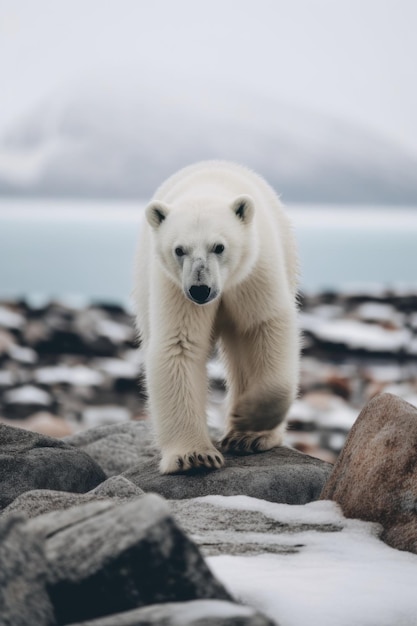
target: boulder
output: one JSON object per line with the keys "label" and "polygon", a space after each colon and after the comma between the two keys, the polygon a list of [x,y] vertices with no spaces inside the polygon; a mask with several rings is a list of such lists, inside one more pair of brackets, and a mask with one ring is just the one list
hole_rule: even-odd
{"label": "boulder", "polygon": [[330,464],[286,447],[281,447],[262,453],[244,456],[225,455],[225,467],[217,471],[203,470],[192,474],[161,475],[159,471],[158,457],[143,461],[122,474],[146,491],[158,493],[168,499],[181,499],[216,494],[228,496],[245,495],[259,498],[273,502],[293,504],[303,504],[317,499],[332,468]]}
{"label": "boulder", "polygon": [[215,600],[195,600],[187,602],[164,603],[141,608],[119,614],[71,625],[72,626],[196,626],[275,626],[278,622],[273,622],[252,608],[225,601]]}
{"label": "boulder", "polygon": [[0,624],[7,626],[27,626],[31,624],[38,626],[51,626],[55,624],[52,606],[46,589],[47,571],[43,541],[36,533],[27,530],[23,517],[16,515],[0,522]]}
{"label": "boulder", "polygon": [[132,467],[155,457],[157,451],[151,426],[147,421],[138,421],[93,428],[64,438],[65,442],[83,450],[99,464],[108,476],[113,476],[119,474]]}
{"label": "boulder", "polygon": [[4,517],[18,513],[24,514],[29,519],[52,511],[65,510],[78,505],[100,500],[108,499],[112,499],[117,502],[125,502],[137,498],[145,492],[125,478],[121,476],[116,476],[108,479],[92,490],[84,494],[49,490],[36,490],[25,492],[19,496],[0,513],[0,516]]}
{"label": "boulder", "polygon": [[[220,470],[171,475],[161,475],[159,471],[159,452],[154,440],[151,424],[146,421],[97,428],[64,439],[81,448],[94,458],[109,475],[123,472],[124,476],[145,491],[158,493],[169,499],[180,499],[213,494],[230,495],[242,494],[277,502],[283,502],[291,504],[301,504],[317,499],[332,468],[330,464],[286,447],[282,447],[258,454],[243,456],[226,455],[226,466]],[[220,439],[220,432],[212,430],[213,439]]]}
{"label": "boulder", "polygon": [[374,398],[363,409],[352,429],[333,471],[326,484],[321,495],[321,499],[331,499],[339,503],[346,516],[380,523],[383,527],[382,539],[392,547],[417,553],[417,409],[398,397],[385,393]]}
{"label": "boulder", "polygon": [[48,563],[48,586],[58,624],[67,624],[118,613],[140,607],[157,603],[203,599],[232,600],[223,586],[214,578],[195,545],[177,525],[171,516],[167,504],[158,496],[149,494],[124,504],[116,504],[109,500],[84,504],[65,511],[53,512],[36,518],[26,523],[29,530],[46,538],[46,556]]}
{"label": "boulder", "polygon": [[89,491],[105,480],[106,476],[98,464],[84,452],[60,440],[21,429],[0,424],[0,511],[22,493],[36,489],[48,489],[81,493]]}

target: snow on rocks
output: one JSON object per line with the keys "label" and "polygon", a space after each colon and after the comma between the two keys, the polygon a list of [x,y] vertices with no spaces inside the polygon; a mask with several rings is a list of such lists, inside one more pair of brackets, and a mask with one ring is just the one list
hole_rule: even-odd
{"label": "snow on rocks", "polygon": [[[65,302],[28,301],[6,302],[0,305],[0,387],[4,393],[0,394],[0,417],[8,419],[26,419],[43,408],[69,422],[71,429],[75,431],[97,424],[101,418],[105,424],[121,422],[122,414],[113,407],[124,407],[123,418],[143,418],[146,414],[143,360],[136,344],[135,332],[130,314],[118,305]],[[303,332],[303,352],[299,398],[291,409],[287,443],[302,451],[335,462],[351,426],[364,404],[376,394],[395,385],[395,392],[413,402],[417,396],[417,367],[415,357],[417,353],[417,295],[404,291],[388,291],[380,286],[372,292],[323,293],[301,296],[300,321]],[[216,355],[207,365],[210,388],[208,414],[210,423],[221,428],[224,420],[225,376],[224,367]],[[31,385],[50,394],[52,401],[51,406],[6,404],[4,392]]]}
{"label": "snow on rocks", "polygon": [[[0,515],[0,553],[2,564],[0,594],[6,589],[6,616],[11,624],[37,623],[41,626],[134,626],[145,624],[234,626],[335,626],[391,626],[395,624],[414,626],[417,612],[417,555],[390,547],[379,538],[386,531],[380,524],[345,517],[336,501],[322,500],[304,504],[296,482],[309,483],[308,472],[293,476],[294,492],[300,495],[292,505],[259,498],[266,493],[258,481],[258,493],[253,497],[248,474],[241,481],[237,472],[228,474],[228,492],[221,487],[228,468],[205,474],[211,476],[211,495],[192,497],[201,490],[198,474],[171,477],[169,500],[142,491],[154,490],[156,483],[147,484],[146,466],[158,463],[148,422],[131,422],[82,431],[54,445],[92,456],[110,478],[104,478],[86,493],[65,492],[45,483],[49,476],[38,473],[36,483],[17,493]],[[394,485],[400,496],[409,489],[408,476],[395,470],[403,462],[395,450],[380,438]],[[262,463],[279,477],[285,469],[266,453],[258,455],[261,465],[251,468],[254,482],[262,471]],[[389,516],[395,517],[395,493],[385,501],[377,495],[383,524]],[[14,449],[27,446],[36,435],[12,428]],[[390,415],[397,411],[401,432],[405,415],[404,402],[391,400]],[[12,589],[21,588],[28,603],[14,602]],[[358,437],[357,442],[366,457],[370,440]],[[311,470],[310,459],[291,451],[304,467]],[[235,468],[245,472],[244,457],[235,457]],[[412,498],[404,499],[410,513],[413,508]],[[279,483],[270,476],[272,489],[279,490]],[[181,484],[182,496],[175,493],[175,482]],[[364,410],[375,411],[375,400]],[[0,435],[0,447],[8,441]],[[316,459],[316,465],[327,466]]]}
{"label": "snow on rocks", "polygon": [[41,368],[34,371],[34,377],[37,382],[46,385],[65,384],[77,386],[98,386],[104,382],[103,376],[98,372],[91,368],[80,365],[70,366],[60,365],[62,366],[53,366]]}
{"label": "snow on rocks", "polygon": [[[5,303],[0,307],[0,386],[4,392],[0,397],[0,420],[27,420],[27,427],[37,429],[45,434],[55,435],[57,431],[48,420],[32,420],[32,415],[48,408],[49,413],[67,421],[70,429],[74,431],[98,424],[102,418],[107,423],[118,422],[143,415],[144,397],[143,374],[135,342],[135,333],[130,315],[120,307],[107,305],[81,306],[74,307],[71,303],[49,302],[34,303],[21,301]],[[32,401],[36,390],[39,402],[33,403],[27,395],[25,403],[12,401],[14,397],[23,398],[21,388],[32,388]],[[47,395],[50,401],[40,403],[40,398]]]}
{"label": "snow on rocks", "polygon": [[25,320],[24,316],[14,311],[10,308],[5,306],[0,306],[0,327],[8,329],[17,329],[21,328],[24,324]]}
{"label": "snow on rocks", "polygon": [[[417,556],[397,551],[385,545],[377,538],[377,527],[364,522],[343,520],[341,529],[340,515],[326,510],[328,527],[317,526],[307,530],[299,525],[298,511],[296,527],[288,521],[291,515],[291,511],[285,516],[282,530],[274,535],[264,533],[267,538],[263,551],[254,556],[243,554],[221,554],[209,556],[207,560],[213,572],[239,600],[259,609],[282,626],[350,626],[355,623],[364,626],[391,626],[395,624],[414,626],[417,612],[417,599],[414,592],[417,581]],[[307,504],[304,508],[307,519],[309,509],[316,504]],[[287,550],[271,550],[274,545],[284,546]],[[258,534],[256,538],[258,546],[263,544],[263,538]],[[238,527],[230,527],[228,536],[238,531]],[[259,501],[259,511],[263,512],[263,503]]]}
{"label": "snow on rocks", "polygon": [[7,391],[4,395],[5,400],[8,405],[15,404],[24,404],[41,405],[48,406],[51,402],[51,398],[50,394],[43,390],[32,385],[27,385]]}
{"label": "snow on rocks", "polygon": [[395,353],[406,349],[408,343],[411,339],[411,332],[407,329],[399,329],[387,330],[378,324],[371,325],[352,319],[346,319],[324,320],[318,319],[314,316],[306,314],[301,314],[300,318],[302,327],[305,331],[310,333],[318,342],[332,344],[336,346],[342,346],[346,350],[360,350],[376,354]]}

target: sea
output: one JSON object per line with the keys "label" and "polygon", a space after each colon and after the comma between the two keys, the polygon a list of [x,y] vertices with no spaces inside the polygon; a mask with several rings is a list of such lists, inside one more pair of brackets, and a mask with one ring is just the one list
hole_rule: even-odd
{"label": "sea", "polygon": [[[131,201],[54,200],[3,198],[0,202],[0,300],[24,298],[40,305],[51,299],[63,300],[81,306],[90,301],[115,303],[130,307],[130,296],[133,284],[133,267],[138,235],[143,216],[144,203]],[[376,290],[389,289],[417,292],[417,207],[395,207],[320,205],[289,205],[285,209],[292,222],[299,250],[300,264],[300,286],[303,291],[311,293],[327,290],[335,291],[372,293]]]}

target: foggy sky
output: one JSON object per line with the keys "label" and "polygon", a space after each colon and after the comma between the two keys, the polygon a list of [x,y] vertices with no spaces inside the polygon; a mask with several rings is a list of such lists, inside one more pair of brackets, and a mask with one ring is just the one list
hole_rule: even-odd
{"label": "foggy sky", "polygon": [[158,90],[185,100],[201,85],[221,102],[226,90],[232,88],[243,94],[251,92],[356,123],[385,136],[403,148],[417,154],[417,82],[416,77],[417,39],[415,35],[417,20],[417,3],[412,0],[181,0],[34,0],[3,0],[0,4],[0,133],[53,93],[74,89],[82,82],[123,76],[159,86]]}

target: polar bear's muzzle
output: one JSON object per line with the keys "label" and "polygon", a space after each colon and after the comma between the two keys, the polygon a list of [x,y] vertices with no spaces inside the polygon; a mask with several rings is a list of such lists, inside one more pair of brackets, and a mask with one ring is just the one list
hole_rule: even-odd
{"label": "polar bear's muzzle", "polygon": [[200,257],[196,259],[185,259],[183,265],[183,278],[182,283],[184,292],[187,298],[196,304],[201,305],[207,304],[215,299],[219,294],[219,284],[218,269],[213,259],[207,261]]}

